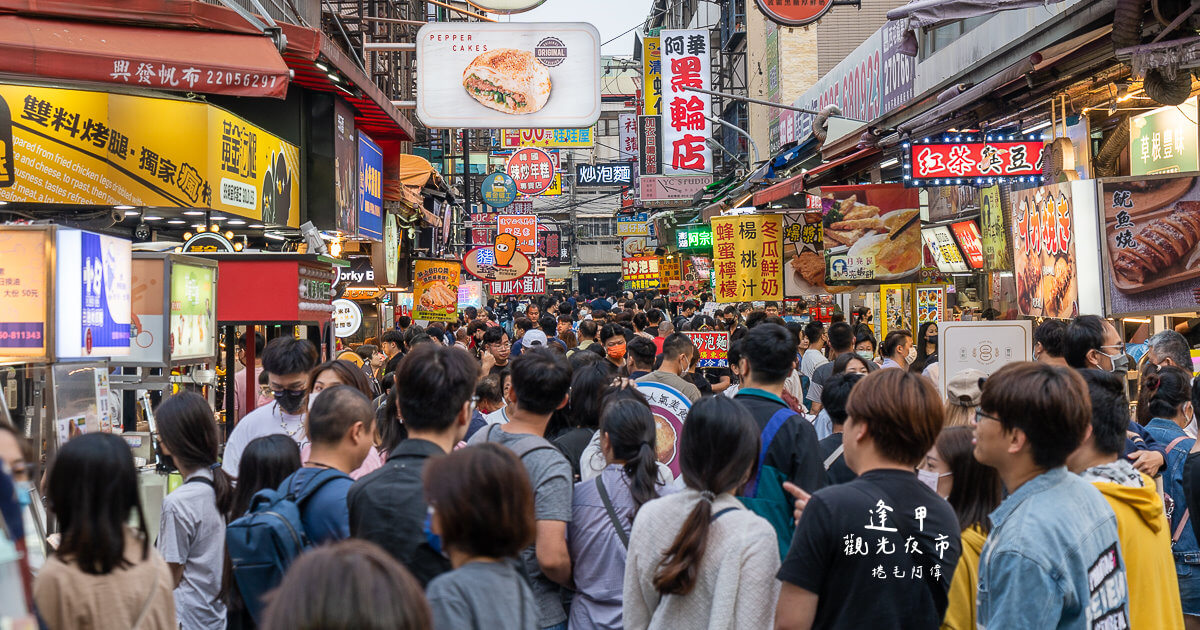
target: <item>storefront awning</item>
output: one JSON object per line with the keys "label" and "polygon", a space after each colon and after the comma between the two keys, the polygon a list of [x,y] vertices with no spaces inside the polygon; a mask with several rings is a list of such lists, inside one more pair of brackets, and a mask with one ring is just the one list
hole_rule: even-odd
{"label": "storefront awning", "polygon": [[193,31],[27,17],[15,15],[0,15],[0,72],[56,80],[82,81],[137,88],[242,96],[284,98],[292,75],[270,38],[260,35]]}
{"label": "storefront awning", "polygon": [[880,153],[880,148],[870,147],[850,154],[844,157],[829,161],[803,173],[790,178],[754,194],[752,201],[753,205],[757,206],[781,200],[793,195],[804,193],[807,183],[820,175],[849,164],[861,162]]}

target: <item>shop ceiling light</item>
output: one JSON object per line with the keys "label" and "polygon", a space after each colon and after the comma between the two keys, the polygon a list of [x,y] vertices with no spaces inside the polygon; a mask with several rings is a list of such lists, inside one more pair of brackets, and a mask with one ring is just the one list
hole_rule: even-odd
{"label": "shop ceiling light", "polygon": [[247,226],[248,228],[255,229],[260,229],[265,227],[264,225],[259,223],[254,223],[256,224],[251,224]]}
{"label": "shop ceiling light", "polygon": [[[139,214],[138,210],[126,209],[124,213],[125,216],[135,216]],[[122,208],[117,208],[120,209]]]}
{"label": "shop ceiling light", "polygon": [[226,217],[219,215],[214,215],[209,218],[212,221],[223,221],[227,219]]}
{"label": "shop ceiling light", "polygon": [[1022,134],[1030,134],[1035,131],[1045,128],[1049,127],[1051,125],[1051,121],[1048,120],[1021,131]]}
{"label": "shop ceiling light", "polygon": [[263,235],[268,239],[277,240],[287,240],[284,236],[274,233],[267,233]]}
{"label": "shop ceiling light", "polygon": [[899,158],[892,158],[881,163],[879,168],[888,168],[899,164]]}
{"label": "shop ceiling light", "polygon": [[205,211],[200,210],[187,210],[182,213],[187,216],[203,216]]}
{"label": "shop ceiling light", "polygon": [[240,219],[231,219],[227,221],[228,226],[229,225],[245,225],[247,221]]}
{"label": "shop ceiling light", "polygon": [[134,206],[128,205],[116,205],[113,209],[120,210],[130,210],[134,208]]}
{"label": "shop ceiling light", "polygon": [[168,224],[177,225],[185,224],[186,222],[184,220],[178,219],[172,219],[167,221]]}
{"label": "shop ceiling light", "polygon": [[163,219],[163,217],[157,216],[147,216],[143,217],[144,222],[145,221],[159,221]]}

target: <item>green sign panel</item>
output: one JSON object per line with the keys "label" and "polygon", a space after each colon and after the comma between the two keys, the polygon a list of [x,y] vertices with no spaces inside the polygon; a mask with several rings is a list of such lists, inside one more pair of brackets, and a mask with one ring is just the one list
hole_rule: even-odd
{"label": "green sign panel", "polygon": [[711,226],[706,224],[700,224],[698,225],[688,225],[678,226],[676,234],[677,243],[677,248],[681,250],[711,250],[713,245]]}
{"label": "green sign panel", "polygon": [[1132,117],[1130,121],[1130,156],[1131,174],[1135,176],[1197,171],[1200,167],[1197,150],[1199,137],[1197,121],[1197,98],[1193,97],[1181,105],[1164,107]]}

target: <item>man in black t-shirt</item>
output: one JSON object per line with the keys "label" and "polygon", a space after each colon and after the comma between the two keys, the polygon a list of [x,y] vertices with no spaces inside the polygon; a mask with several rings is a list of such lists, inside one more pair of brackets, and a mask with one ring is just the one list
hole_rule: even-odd
{"label": "man in black t-shirt", "polygon": [[843,433],[846,416],[846,404],[853,386],[865,376],[857,373],[843,373],[830,377],[822,391],[820,402],[831,419],[833,433],[819,441],[819,446],[828,484],[833,485],[852,481],[857,475],[846,465],[843,449]]}
{"label": "man in black t-shirt", "polygon": [[846,464],[860,476],[852,481],[822,489],[810,496],[791,484],[784,485],[796,497],[797,527],[788,553],[776,577],[783,582],[777,607],[776,628],[870,628],[874,630],[939,628],[948,604],[948,592],[961,550],[959,526],[951,506],[916,478],[915,467],[933,445],[943,423],[942,402],[931,384],[920,375],[901,370],[881,370],[863,378],[854,387],[847,405],[843,439]]}

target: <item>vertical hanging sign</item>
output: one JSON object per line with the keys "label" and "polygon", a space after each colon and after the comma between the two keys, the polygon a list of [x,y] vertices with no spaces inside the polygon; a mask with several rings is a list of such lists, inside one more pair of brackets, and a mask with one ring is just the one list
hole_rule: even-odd
{"label": "vertical hanging sign", "polygon": [[660,105],[662,94],[662,79],[660,41],[660,37],[645,37],[643,41],[643,53],[642,57],[644,86],[644,102],[640,113],[644,115],[656,115],[660,113]]}
{"label": "vertical hanging sign", "polygon": [[711,89],[709,38],[707,30],[662,30],[661,34],[663,79],[662,83],[663,149],[664,174],[682,175],[712,172],[712,152],[706,142],[711,136],[711,123],[707,118],[711,111],[711,97],[707,94],[687,90],[683,88]]}
{"label": "vertical hanging sign", "polygon": [[782,299],[782,215],[747,215],[714,217],[712,221],[714,258],[714,265],[716,269],[716,301],[723,303]]}

